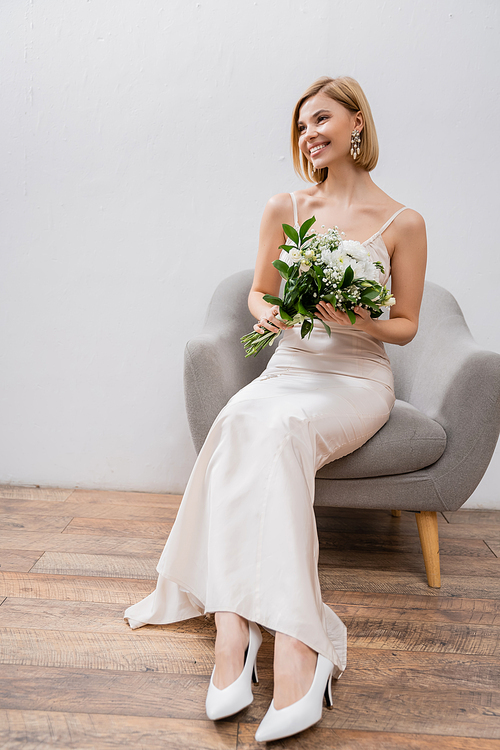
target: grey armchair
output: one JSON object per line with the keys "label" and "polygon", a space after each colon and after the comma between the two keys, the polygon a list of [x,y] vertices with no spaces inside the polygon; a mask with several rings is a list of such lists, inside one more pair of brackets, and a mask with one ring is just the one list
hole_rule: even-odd
{"label": "grey armchair", "polygon": [[[455,511],[467,501],[486,471],[500,433],[500,354],[481,349],[473,340],[457,302],[449,292],[434,283],[426,281],[418,334],[407,346],[386,345],[394,374],[397,399],[389,420],[367,443],[354,452],[323,467],[316,475],[315,506],[386,509],[398,516],[402,510],[415,511],[429,587],[440,587],[439,549],[437,511]],[[188,419],[195,447],[199,451],[216,416],[234,394],[263,371],[273,350],[267,347],[257,357],[245,359],[240,337],[251,329],[255,322],[246,306],[253,273],[249,270],[234,274],[219,285],[212,298],[203,332],[186,345],[184,381]]]}

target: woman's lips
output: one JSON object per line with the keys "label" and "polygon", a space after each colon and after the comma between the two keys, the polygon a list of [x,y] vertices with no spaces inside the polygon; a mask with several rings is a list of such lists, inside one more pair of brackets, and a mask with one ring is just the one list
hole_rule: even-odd
{"label": "woman's lips", "polygon": [[318,150],[311,150],[310,153],[311,158],[313,158],[317,155],[321,153],[329,144],[329,142],[328,142],[324,144],[318,144],[319,148],[316,149]]}

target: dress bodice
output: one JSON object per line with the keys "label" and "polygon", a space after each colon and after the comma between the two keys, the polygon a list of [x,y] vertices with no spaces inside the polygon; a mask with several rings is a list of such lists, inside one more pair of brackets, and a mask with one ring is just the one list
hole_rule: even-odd
{"label": "dress bodice", "polygon": [[[364,242],[360,244],[369,251],[372,261],[381,261],[385,271],[380,273],[380,283],[383,285],[387,284],[391,271],[391,259],[382,236],[383,233],[397,216],[408,207],[405,206],[397,211],[390,218],[377,232]],[[298,218],[297,204],[294,193],[290,193],[292,199],[294,214],[295,229],[298,231],[300,226]],[[291,261],[289,255],[286,251],[282,251],[279,258],[291,266]]]}

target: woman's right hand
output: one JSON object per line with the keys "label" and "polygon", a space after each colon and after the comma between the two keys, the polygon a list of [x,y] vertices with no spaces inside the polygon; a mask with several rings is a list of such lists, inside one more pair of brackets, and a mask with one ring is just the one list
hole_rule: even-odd
{"label": "woman's right hand", "polygon": [[280,329],[284,329],[288,328],[288,324],[277,317],[280,308],[277,305],[270,308],[263,314],[259,320],[253,327],[254,330],[259,333],[265,333],[267,330],[275,333]]}

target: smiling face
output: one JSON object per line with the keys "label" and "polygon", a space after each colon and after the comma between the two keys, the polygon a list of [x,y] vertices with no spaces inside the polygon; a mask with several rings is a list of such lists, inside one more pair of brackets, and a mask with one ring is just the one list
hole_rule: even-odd
{"label": "smiling face", "polygon": [[354,164],[353,160],[350,155],[351,141],[351,134],[354,129],[361,131],[363,126],[363,120],[360,112],[352,112],[329,96],[321,92],[306,100],[301,106],[297,125],[299,136],[298,144],[301,151],[316,169],[327,167],[339,160],[349,160]]}

